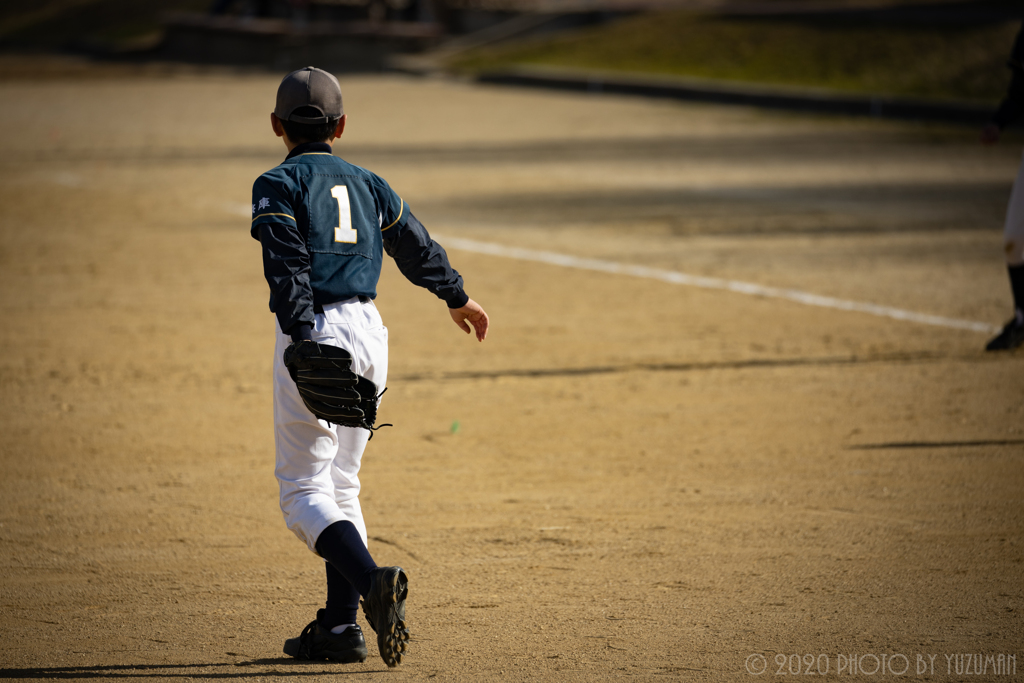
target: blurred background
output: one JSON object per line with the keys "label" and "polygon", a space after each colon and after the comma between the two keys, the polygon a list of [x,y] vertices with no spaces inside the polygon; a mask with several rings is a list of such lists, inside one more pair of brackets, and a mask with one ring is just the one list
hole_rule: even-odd
{"label": "blurred background", "polygon": [[108,67],[142,63],[219,64],[271,69],[278,72],[314,63],[339,72],[398,70],[426,73],[447,72],[471,78],[528,67],[612,71],[835,90],[841,92],[995,103],[1005,89],[1007,53],[1024,14],[1024,4],[1007,0],[929,2],[870,0],[165,0],[142,3],[125,0],[42,0],[30,3],[8,2],[0,5],[0,52],[6,77],[35,76],[46,69],[39,56],[77,57],[74,67],[63,64],[57,69],[83,68],[83,58]]}

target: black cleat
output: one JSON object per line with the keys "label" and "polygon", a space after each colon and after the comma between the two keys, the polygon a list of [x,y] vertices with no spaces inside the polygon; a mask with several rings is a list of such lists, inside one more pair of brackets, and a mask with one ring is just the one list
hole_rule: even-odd
{"label": "black cleat", "polygon": [[989,341],[986,347],[986,351],[1009,350],[1014,349],[1024,344],[1024,324],[1015,317],[1009,321],[998,335]]}
{"label": "black cleat", "polygon": [[361,603],[366,620],[376,633],[379,652],[387,667],[394,667],[401,663],[402,655],[406,650],[409,639],[409,633],[405,620],[405,603],[408,593],[408,579],[402,567],[377,567],[372,574],[370,591],[368,595]]}
{"label": "black cleat", "polygon": [[342,634],[335,634],[319,623],[324,610],[317,611],[317,619],[305,627],[299,637],[287,639],[284,645],[284,653],[298,659],[309,660],[329,660],[344,663],[352,663],[363,662],[367,658],[368,652],[362,631],[358,625],[351,625]]}

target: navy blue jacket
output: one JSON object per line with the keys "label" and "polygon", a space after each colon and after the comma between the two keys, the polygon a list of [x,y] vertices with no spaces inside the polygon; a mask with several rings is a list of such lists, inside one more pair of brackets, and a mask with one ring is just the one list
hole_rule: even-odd
{"label": "navy blue jacket", "polygon": [[442,247],[435,243],[401,198],[379,176],[334,156],[328,143],[309,143],[296,146],[281,164],[260,176],[253,185],[253,217],[251,235],[262,243],[265,276],[270,286],[270,306],[284,332],[291,334],[304,325],[313,326],[315,313],[328,304],[358,296],[375,299],[384,250],[394,259],[401,272],[413,283],[426,288],[455,309],[467,304],[462,278],[451,266]]}

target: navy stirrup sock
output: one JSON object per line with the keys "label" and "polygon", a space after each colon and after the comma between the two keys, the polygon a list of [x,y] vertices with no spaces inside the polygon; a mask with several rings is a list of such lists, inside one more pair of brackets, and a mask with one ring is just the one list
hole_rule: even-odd
{"label": "navy stirrup sock", "polygon": [[1014,304],[1017,311],[1024,311],[1024,264],[1020,265],[1016,265],[1008,266],[1009,276],[1014,299]]}
{"label": "navy stirrup sock", "polygon": [[341,624],[355,624],[357,616],[360,596],[358,592],[330,562],[325,562],[327,581],[327,598],[322,620],[323,625],[332,628]]}
{"label": "navy stirrup sock", "polygon": [[315,545],[318,554],[330,563],[337,572],[363,596],[369,594],[371,571],[377,567],[362,540],[356,527],[350,521],[339,521],[328,526],[319,536]]}

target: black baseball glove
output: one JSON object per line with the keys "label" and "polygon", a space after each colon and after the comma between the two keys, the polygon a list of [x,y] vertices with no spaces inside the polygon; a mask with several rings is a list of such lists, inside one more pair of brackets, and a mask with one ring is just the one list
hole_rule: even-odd
{"label": "black baseball glove", "polygon": [[309,340],[300,340],[289,345],[284,351],[283,361],[296,385],[305,406],[319,419],[342,426],[364,428],[372,432],[380,427],[374,427],[379,399],[384,392],[377,393],[377,387],[372,381],[351,371],[352,357],[346,349]]}

